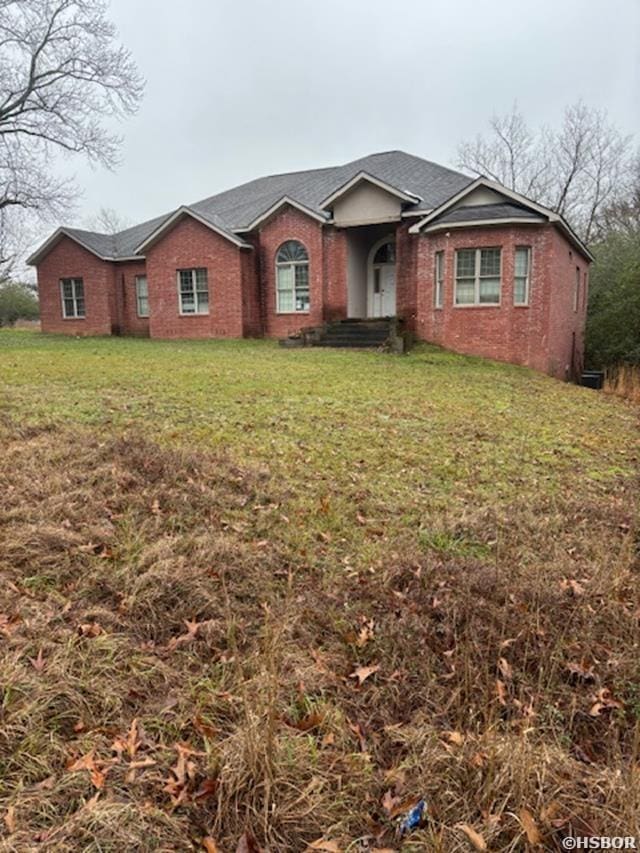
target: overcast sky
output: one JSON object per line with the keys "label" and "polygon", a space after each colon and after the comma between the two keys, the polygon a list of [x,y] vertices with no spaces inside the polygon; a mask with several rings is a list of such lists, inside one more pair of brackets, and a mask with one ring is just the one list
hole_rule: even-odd
{"label": "overcast sky", "polygon": [[452,166],[458,142],[485,129],[489,116],[509,110],[515,99],[532,125],[558,123],[564,106],[582,97],[589,105],[606,108],[620,129],[640,135],[640,0],[538,0],[532,3],[513,0],[299,0],[144,0],[112,0],[112,17],[148,83],[140,112],[122,124],[122,164],[116,171],[94,170],[78,161],[69,164],[84,192],[74,222],[79,225],[105,205],[135,223],[261,175],[338,164],[372,152],[398,148]]}

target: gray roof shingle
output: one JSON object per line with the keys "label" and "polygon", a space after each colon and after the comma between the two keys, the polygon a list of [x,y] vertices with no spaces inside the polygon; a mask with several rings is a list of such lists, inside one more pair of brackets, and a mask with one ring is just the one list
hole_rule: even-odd
{"label": "gray roof shingle", "polygon": [[546,218],[532,210],[513,203],[500,203],[464,206],[445,211],[442,215],[433,219],[430,225],[434,225],[442,223],[449,223],[514,218],[535,219],[545,223]]}
{"label": "gray roof shingle", "polygon": [[[262,177],[196,202],[187,207],[230,236],[245,229],[257,218],[285,196],[298,202],[321,216],[329,217],[321,206],[324,200],[358,174],[364,172],[396,188],[419,198],[415,205],[407,207],[419,211],[427,211],[437,207],[473,181],[469,176],[401,151],[389,151],[369,155],[339,166]],[[176,212],[170,212],[111,235],[73,228],[63,229],[101,257],[120,259],[134,256],[138,247],[166,220]]]}

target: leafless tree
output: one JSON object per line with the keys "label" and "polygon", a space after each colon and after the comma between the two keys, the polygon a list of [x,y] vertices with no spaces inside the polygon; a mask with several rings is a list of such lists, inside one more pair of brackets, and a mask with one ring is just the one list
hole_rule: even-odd
{"label": "leafless tree", "polygon": [[111,168],[116,165],[120,138],[106,127],[106,120],[134,114],[142,95],[143,83],[129,52],[117,42],[115,26],[106,18],[107,4],[106,0],[0,0],[0,208],[8,224],[10,209],[23,209],[42,219],[58,219],[76,196],[76,189],[70,181],[56,177],[51,168],[56,153],[85,155],[92,162]]}
{"label": "leafless tree", "polygon": [[102,207],[96,215],[89,218],[86,222],[86,228],[100,233],[113,235],[127,228],[132,224],[130,220],[118,213],[114,208]]}
{"label": "leafless tree", "polygon": [[531,131],[516,104],[509,115],[492,118],[489,137],[478,135],[474,140],[462,143],[458,150],[458,165],[473,173],[485,175],[565,216],[584,240],[588,243],[598,235],[604,210],[626,198],[630,188],[632,138],[623,135],[609,121],[605,112],[588,107],[579,101],[565,110],[562,123],[558,129],[543,128],[536,132]]}

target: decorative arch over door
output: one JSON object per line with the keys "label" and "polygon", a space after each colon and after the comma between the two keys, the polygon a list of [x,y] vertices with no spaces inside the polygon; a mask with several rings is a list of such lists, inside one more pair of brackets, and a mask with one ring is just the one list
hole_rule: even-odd
{"label": "decorative arch over door", "polygon": [[368,264],[367,317],[391,317],[396,315],[396,262],[395,239],[393,235],[388,235],[375,243],[369,253]]}

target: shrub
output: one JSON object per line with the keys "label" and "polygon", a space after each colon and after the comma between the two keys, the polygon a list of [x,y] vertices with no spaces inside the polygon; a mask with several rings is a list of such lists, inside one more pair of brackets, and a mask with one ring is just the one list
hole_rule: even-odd
{"label": "shrub", "polygon": [[0,326],[13,326],[18,319],[33,320],[39,318],[39,308],[37,296],[31,286],[18,282],[6,281],[0,283]]}

